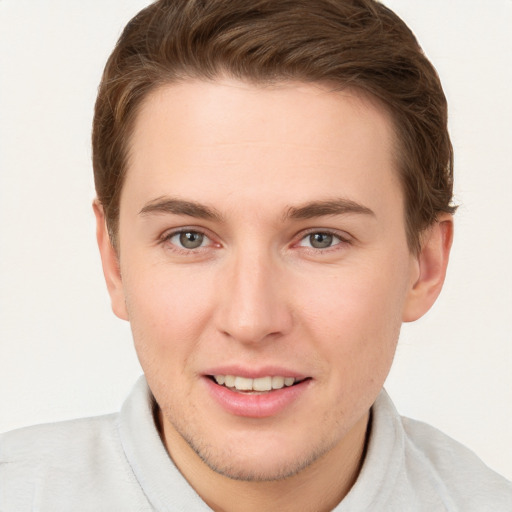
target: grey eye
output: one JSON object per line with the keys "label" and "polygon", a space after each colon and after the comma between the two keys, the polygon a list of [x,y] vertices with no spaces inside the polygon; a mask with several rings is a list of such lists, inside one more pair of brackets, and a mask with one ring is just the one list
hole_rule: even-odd
{"label": "grey eye", "polygon": [[179,242],[181,246],[187,249],[193,249],[198,248],[202,245],[205,238],[203,234],[198,232],[192,231],[187,231],[179,233]]}
{"label": "grey eye", "polygon": [[330,247],[333,243],[334,238],[332,234],[326,233],[314,233],[309,235],[309,240],[311,247],[321,249]]}

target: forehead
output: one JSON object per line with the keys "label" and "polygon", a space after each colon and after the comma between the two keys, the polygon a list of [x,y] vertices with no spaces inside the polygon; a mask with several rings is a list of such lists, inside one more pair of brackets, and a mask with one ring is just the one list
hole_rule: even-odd
{"label": "forehead", "polygon": [[[316,196],[336,195],[362,202],[370,197],[378,203],[384,186],[402,203],[394,160],[394,132],[390,116],[377,101],[352,90],[332,91],[326,85],[289,82],[269,86],[255,85],[233,80],[212,81],[189,81],[163,86],[149,94],[139,110],[129,146],[129,163],[123,196],[140,202],[163,195],[190,194],[195,201],[243,202],[247,206],[264,199],[274,204],[304,202]],[[136,192],[138,199],[130,191]]]}

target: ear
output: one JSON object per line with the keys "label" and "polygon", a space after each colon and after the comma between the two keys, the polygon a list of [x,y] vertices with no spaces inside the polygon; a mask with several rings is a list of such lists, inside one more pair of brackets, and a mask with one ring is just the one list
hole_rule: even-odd
{"label": "ear", "polygon": [[415,321],[421,317],[432,307],[442,288],[445,278],[453,236],[453,217],[448,214],[442,214],[435,223],[424,232],[421,238],[421,249],[416,258],[416,272],[410,287],[403,311],[403,322]]}
{"label": "ear", "polygon": [[97,241],[101,257],[103,271],[107,287],[111,300],[112,308],[115,315],[122,319],[129,320],[126,306],[123,285],[120,270],[119,260],[117,252],[111,242],[108,232],[103,208],[97,198],[93,202],[93,208],[96,219],[96,231]]}

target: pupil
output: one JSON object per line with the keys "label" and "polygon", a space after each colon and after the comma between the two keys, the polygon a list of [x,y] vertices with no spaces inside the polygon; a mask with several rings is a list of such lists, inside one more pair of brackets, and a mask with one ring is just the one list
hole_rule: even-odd
{"label": "pupil", "polygon": [[315,233],[310,236],[310,242],[312,247],[317,248],[326,248],[332,246],[333,237],[331,234],[323,233]]}
{"label": "pupil", "polygon": [[186,248],[191,249],[197,248],[201,246],[204,238],[201,233],[193,232],[184,232],[180,234],[180,242],[182,246]]}

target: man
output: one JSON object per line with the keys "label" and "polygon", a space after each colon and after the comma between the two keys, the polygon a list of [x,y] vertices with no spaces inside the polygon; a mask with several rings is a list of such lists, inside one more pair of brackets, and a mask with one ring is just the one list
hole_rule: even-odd
{"label": "man", "polygon": [[94,206],[104,274],[116,315],[130,322],[138,356],[145,373],[118,415],[34,428],[5,435],[1,442],[2,510],[42,510],[509,510],[512,506],[512,487],[464,448],[429,426],[400,418],[382,387],[394,354],[401,323],[418,319],[432,306],[442,288],[452,239],[452,152],[447,130],[446,102],[437,76],[404,23],[379,3],[368,1],[174,1],[154,3],[130,21],[108,62],[97,99],[93,135],[93,159],[97,197]]}

